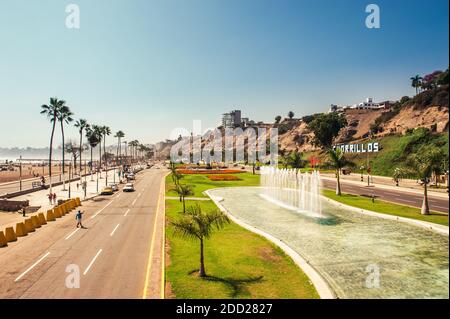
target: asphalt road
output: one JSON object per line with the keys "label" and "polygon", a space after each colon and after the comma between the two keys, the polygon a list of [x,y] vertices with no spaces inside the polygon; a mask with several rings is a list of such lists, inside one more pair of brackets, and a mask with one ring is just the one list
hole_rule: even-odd
{"label": "asphalt road", "polygon": [[[101,196],[96,199],[83,203],[82,210],[84,210],[83,224],[88,229],[76,229],[75,211],[44,226],[37,231],[0,250],[0,298],[160,298],[162,289],[162,249],[164,186],[163,180],[166,170],[153,168],[139,173],[135,182],[136,191],[131,193],[118,192],[111,196]],[[79,288],[77,288],[77,278],[79,278]]]}
{"label": "asphalt road", "polygon": [[[422,206],[423,196],[419,194],[407,193],[399,191],[383,189],[375,187],[360,186],[346,182],[341,180],[341,190],[346,193],[371,197],[373,194],[377,200],[378,199],[419,208]],[[429,201],[430,209],[435,211],[447,213],[449,212],[449,201],[448,199],[429,196]],[[326,180],[322,179],[322,184],[324,188],[332,189],[336,189],[336,182],[333,180]]]}

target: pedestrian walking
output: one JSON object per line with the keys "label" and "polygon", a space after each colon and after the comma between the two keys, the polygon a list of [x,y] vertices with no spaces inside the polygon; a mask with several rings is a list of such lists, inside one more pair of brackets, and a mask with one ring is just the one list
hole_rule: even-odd
{"label": "pedestrian walking", "polygon": [[53,195],[54,194],[50,193],[47,195],[49,200],[50,206],[52,203]]}
{"label": "pedestrian walking", "polygon": [[82,224],[82,216],[84,213],[80,211],[82,210],[78,210],[76,214],[77,226],[76,224],[77,229],[80,225],[81,228],[85,228],[84,227]]}
{"label": "pedestrian walking", "polygon": [[53,193],[53,202],[56,206],[57,201],[57,197],[56,193]]}

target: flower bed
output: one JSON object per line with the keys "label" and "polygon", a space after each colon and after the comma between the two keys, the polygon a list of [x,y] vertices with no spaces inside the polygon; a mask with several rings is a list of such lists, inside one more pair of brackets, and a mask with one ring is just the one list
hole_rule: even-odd
{"label": "flower bed", "polygon": [[212,181],[238,181],[242,180],[242,179],[236,176],[232,175],[207,175],[208,179]]}
{"label": "flower bed", "polygon": [[241,170],[225,169],[221,170],[213,169],[178,169],[177,172],[181,174],[233,174],[242,173],[246,171]]}

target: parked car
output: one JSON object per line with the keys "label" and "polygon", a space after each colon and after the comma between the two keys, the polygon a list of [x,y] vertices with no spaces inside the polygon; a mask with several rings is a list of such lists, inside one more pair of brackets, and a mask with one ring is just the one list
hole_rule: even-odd
{"label": "parked car", "polygon": [[135,174],[134,173],[130,173],[127,175],[127,179],[130,180],[135,180]]}
{"label": "parked car", "polygon": [[132,183],[128,183],[124,186],[123,191],[124,192],[132,192],[136,189],[134,189],[134,185]]}
{"label": "parked car", "polygon": [[112,188],[109,186],[107,186],[103,188],[101,192],[101,195],[112,195],[114,193]]}

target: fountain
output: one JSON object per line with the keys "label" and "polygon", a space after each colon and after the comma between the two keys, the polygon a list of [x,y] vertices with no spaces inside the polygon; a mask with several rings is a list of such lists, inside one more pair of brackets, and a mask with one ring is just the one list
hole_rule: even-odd
{"label": "fountain", "polygon": [[260,196],[269,201],[290,210],[292,210],[314,218],[324,218],[322,212],[320,188],[320,174],[317,170],[311,173],[301,173],[294,169],[281,169],[273,167],[261,167],[261,185],[263,188],[263,192]]}

